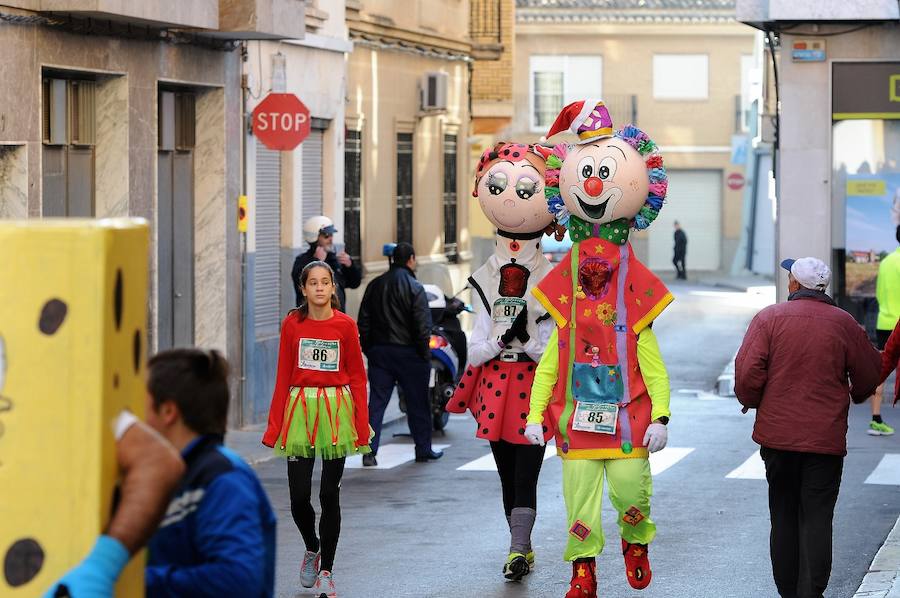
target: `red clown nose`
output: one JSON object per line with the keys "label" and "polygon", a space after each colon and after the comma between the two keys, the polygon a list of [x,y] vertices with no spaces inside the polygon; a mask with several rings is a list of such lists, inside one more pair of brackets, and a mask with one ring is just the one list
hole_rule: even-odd
{"label": "red clown nose", "polygon": [[594,197],[601,195],[603,191],[603,183],[601,179],[597,177],[590,177],[585,181],[584,186],[585,191],[591,196]]}

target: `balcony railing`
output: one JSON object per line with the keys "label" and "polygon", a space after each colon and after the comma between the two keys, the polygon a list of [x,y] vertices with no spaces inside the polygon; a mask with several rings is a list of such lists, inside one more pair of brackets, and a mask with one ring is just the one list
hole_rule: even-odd
{"label": "balcony railing", "polygon": [[470,21],[470,34],[475,44],[499,44],[501,37],[501,13],[500,0],[472,0],[471,4]]}

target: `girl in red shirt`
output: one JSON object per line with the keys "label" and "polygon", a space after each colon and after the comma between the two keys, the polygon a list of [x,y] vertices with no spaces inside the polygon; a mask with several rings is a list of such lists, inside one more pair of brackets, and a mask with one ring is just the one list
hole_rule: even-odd
{"label": "girl in red shirt", "polygon": [[[305,301],[286,316],[282,324],[276,384],[270,409],[268,427],[261,442],[288,459],[288,476],[292,515],[306,545],[300,576],[303,587],[315,587],[316,594],[334,598],[336,591],[331,574],[340,528],[339,487],[347,455],[370,453],[366,376],[356,323],[350,317],[339,311],[332,270],[325,262],[313,261],[303,269],[300,276],[300,288]],[[312,470],[317,456],[322,458],[320,539],[316,534],[315,513],[311,503]]]}

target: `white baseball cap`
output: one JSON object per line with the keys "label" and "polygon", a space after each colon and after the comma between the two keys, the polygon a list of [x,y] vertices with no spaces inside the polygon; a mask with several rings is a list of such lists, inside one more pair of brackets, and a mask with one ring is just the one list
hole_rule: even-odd
{"label": "white baseball cap", "polygon": [[815,290],[821,291],[825,291],[829,284],[831,279],[831,272],[828,266],[822,261],[813,257],[806,257],[797,259],[787,259],[781,262],[781,268],[789,271],[797,282],[804,287]]}

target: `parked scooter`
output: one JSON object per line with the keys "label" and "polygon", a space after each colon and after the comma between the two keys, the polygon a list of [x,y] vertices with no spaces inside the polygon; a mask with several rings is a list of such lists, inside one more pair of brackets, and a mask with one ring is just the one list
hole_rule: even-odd
{"label": "parked scooter", "polygon": [[[431,408],[433,430],[443,431],[449,420],[449,414],[445,408],[466,366],[467,360],[467,340],[458,318],[460,313],[464,311],[473,312],[472,308],[455,296],[448,298],[438,286],[429,284],[424,285],[429,304],[433,325],[429,343],[431,359],[431,370],[429,382],[429,401]],[[398,387],[400,407],[402,412],[406,413],[406,400]]]}
{"label": "parked scooter", "polygon": [[[431,370],[429,382],[429,402],[431,407],[433,430],[443,431],[449,420],[449,413],[444,409],[467,365],[467,340],[459,321],[459,314],[464,311],[473,312],[472,308],[456,296],[447,297],[437,285],[423,284],[432,318],[432,329],[429,343],[431,362]],[[397,387],[401,412],[406,413],[406,401],[401,388]],[[393,254],[394,244],[384,244],[383,255],[388,256]]]}

